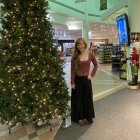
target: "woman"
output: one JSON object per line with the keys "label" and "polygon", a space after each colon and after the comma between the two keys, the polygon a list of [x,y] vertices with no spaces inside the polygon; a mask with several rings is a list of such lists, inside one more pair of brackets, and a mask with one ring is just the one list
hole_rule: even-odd
{"label": "woman", "polygon": [[[77,122],[81,125],[92,123],[92,118],[94,118],[95,117],[93,103],[93,99],[92,88],[91,79],[95,76],[98,66],[97,62],[94,55],[91,53],[87,51],[87,45],[84,39],[82,38],[78,38],[75,42],[74,48],[74,52],[71,61],[71,86],[72,90],[71,101],[71,107],[72,111],[71,115],[72,119],[73,120]],[[91,72],[90,71],[90,63],[92,62],[94,66]]]}

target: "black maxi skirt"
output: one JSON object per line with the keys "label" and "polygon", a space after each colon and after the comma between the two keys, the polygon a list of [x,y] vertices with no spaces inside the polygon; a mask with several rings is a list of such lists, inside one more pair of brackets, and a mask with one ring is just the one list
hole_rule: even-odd
{"label": "black maxi skirt", "polygon": [[92,118],[96,118],[95,117],[93,102],[93,98],[92,87],[91,80],[87,79],[87,76],[75,76],[75,89],[72,89],[71,94],[71,115],[72,121],[74,121],[79,122],[77,121],[83,119],[87,119],[87,120],[92,122]]}

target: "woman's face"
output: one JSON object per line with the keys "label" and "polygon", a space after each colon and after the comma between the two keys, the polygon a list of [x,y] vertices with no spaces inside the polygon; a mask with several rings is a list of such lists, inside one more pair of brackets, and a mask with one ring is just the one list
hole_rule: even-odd
{"label": "woman's face", "polygon": [[77,45],[77,49],[81,52],[85,51],[86,47],[83,41],[81,40]]}

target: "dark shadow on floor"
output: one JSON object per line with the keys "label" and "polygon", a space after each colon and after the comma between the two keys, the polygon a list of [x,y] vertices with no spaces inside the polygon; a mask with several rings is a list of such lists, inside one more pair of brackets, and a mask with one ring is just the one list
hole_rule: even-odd
{"label": "dark shadow on floor", "polygon": [[80,138],[90,127],[90,126],[94,124],[94,123],[89,125],[81,126],[79,124],[72,122],[72,125],[67,128],[62,127],[64,126],[64,120],[62,124],[61,124],[60,128],[57,133],[54,139],[55,140],[76,140],[80,139]]}

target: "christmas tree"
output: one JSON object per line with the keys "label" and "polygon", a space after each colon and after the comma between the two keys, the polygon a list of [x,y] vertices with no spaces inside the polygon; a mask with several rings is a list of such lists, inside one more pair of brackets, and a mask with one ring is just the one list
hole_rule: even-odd
{"label": "christmas tree", "polygon": [[2,6],[1,5],[2,15],[1,23],[2,25],[0,45],[0,122],[7,125],[12,126],[16,125],[18,123],[24,124],[26,118],[33,118],[38,121],[49,122],[50,119],[60,116],[64,116],[69,108],[68,103],[69,100],[68,89],[64,78],[63,65],[61,60],[57,49],[54,45],[53,35],[54,33],[51,22],[49,21],[47,9],[48,9],[48,3],[44,0],[1,0]]}

